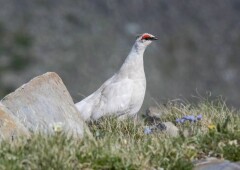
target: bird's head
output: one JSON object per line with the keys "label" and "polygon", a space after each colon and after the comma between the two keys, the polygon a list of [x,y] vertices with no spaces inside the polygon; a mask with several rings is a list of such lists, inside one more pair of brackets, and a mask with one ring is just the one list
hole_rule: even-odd
{"label": "bird's head", "polygon": [[145,46],[145,47],[151,44],[152,40],[153,41],[158,39],[153,35],[148,33],[144,33],[142,34],[137,36],[137,38],[136,43],[140,46]]}

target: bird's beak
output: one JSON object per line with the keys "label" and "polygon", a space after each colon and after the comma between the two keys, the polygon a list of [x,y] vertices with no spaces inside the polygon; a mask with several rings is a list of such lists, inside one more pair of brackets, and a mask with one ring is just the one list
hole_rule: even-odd
{"label": "bird's beak", "polygon": [[151,37],[151,40],[157,40],[159,39],[155,37]]}

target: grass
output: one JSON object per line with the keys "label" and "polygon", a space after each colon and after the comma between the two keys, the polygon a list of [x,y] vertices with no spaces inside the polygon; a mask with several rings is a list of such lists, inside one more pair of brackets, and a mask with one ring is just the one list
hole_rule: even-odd
{"label": "grass", "polygon": [[[53,135],[34,134],[29,140],[23,138],[13,142],[5,141],[1,142],[0,151],[0,169],[130,169],[174,169],[185,170],[193,168],[193,161],[209,156],[227,159],[231,161],[240,161],[240,117],[238,111],[228,108],[225,103],[220,100],[210,102],[205,100],[195,105],[169,102],[166,106],[159,106],[163,113],[162,121],[170,121],[174,122],[176,118],[186,115],[193,114],[193,115],[202,114],[204,119],[194,124],[188,123],[181,125],[177,125],[182,132],[178,138],[172,138],[165,134],[158,132],[149,135],[143,134],[143,128],[149,122],[142,120],[136,123],[130,120],[122,121],[118,121],[113,118],[105,118],[97,122],[89,124],[90,130],[92,131],[94,138],[86,136],[84,139],[76,139],[67,137],[62,133],[57,133]],[[190,131],[188,138],[182,134],[186,130]]]}

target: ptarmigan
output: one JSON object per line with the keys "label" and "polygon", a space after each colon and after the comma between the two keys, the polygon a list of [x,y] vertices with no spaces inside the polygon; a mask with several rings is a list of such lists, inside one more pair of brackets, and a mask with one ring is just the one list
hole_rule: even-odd
{"label": "ptarmigan", "polygon": [[137,113],[140,109],[142,105],[144,99],[146,87],[146,79],[144,70],[143,55],[146,48],[153,40],[157,40],[156,37],[148,33],[145,33],[140,36],[138,36],[129,54],[125,60],[119,71],[109,79],[96,91],[81,101],[75,104],[80,113],[85,121],[96,120],[104,116],[109,116],[111,115],[119,117],[120,119],[128,117],[135,117]]}

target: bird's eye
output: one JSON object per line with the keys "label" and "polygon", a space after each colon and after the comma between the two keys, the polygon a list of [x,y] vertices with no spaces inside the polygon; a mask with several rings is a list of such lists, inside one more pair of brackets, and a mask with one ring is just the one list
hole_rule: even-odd
{"label": "bird's eye", "polygon": [[143,39],[147,40],[151,40],[153,38],[149,37],[147,37]]}
{"label": "bird's eye", "polygon": [[146,37],[142,37],[142,41],[143,39],[146,40],[152,40],[150,41],[154,40],[158,40],[157,39],[156,37],[152,37],[148,36]]}

